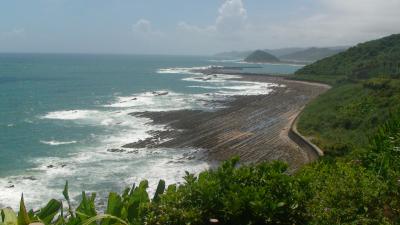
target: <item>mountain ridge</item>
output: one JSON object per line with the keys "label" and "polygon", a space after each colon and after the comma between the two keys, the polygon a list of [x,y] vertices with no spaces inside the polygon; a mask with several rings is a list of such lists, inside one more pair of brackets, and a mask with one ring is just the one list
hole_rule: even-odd
{"label": "mountain ridge", "polygon": [[353,79],[366,79],[380,75],[384,75],[394,77],[400,77],[400,34],[394,34],[383,38],[362,43],[350,48],[346,51],[337,54],[318,61],[302,68],[296,72],[296,75],[323,76],[333,77],[337,76],[341,76]]}
{"label": "mountain ridge", "polygon": [[269,63],[280,62],[280,60],[278,58],[271,54],[265,51],[261,50],[256,50],[244,59],[245,62],[256,63]]}

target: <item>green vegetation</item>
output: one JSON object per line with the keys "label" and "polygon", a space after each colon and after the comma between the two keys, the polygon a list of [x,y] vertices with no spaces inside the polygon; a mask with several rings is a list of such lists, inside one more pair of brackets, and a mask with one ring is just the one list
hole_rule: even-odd
{"label": "green vegetation", "polygon": [[[298,125],[299,131],[324,150],[326,156],[317,163],[304,169],[303,174],[315,178],[310,186],[320,188],[314,192],[315,199],[310,201],[309,209],[317,210],[315,214],[311,211],[314,220],[320,220],[319,224],[330,224],[322,221],[328,221],[332,224],[346,223],[351,224],[399,224],[400,210],[399,193],[400,169],[399,165],[400,127],[400,64],[400,35],[394,35],[381,39],[361,44],[346,51],[303,68],[296,73],[295,79],[325,82],[332,85],[332,89],[318,98],[306,107],[301,116]],[[323,214],[317,212],[326,209]]]}
{"label": "green vegetation", "polygon": [[376,132],[378,127],[386,121],[389,117],[390,113],[396,111],[400,105],[400,80],[395,79],[373,78],[374,79],[353,83],[346,83],[333,88],[308,105],[303,112],[298,125],[299,131],[304,135],[309,137],[316,144],[322,148],[327,155],[340,156],[346,155],[354,150],[367,147],[369,143],[368,138]]}
{"label": "green vegetation", "polygon": [[1,210],[0,225],[26,225],[33,222],[56,225],[95,224],[107,225],[116,224],[194,224],[209,224],[211,219],[218,220],[218,224],[363,224],[398,224],[400,220],[400,187],[398,182],[400,175],[400,114],[393,114],[390,120],[384,123],[371,138],[370,145],[356,156],[350,159],[340,158],[325,158],[304,168],[290,176],[284,163],[277,162],[238,166],[238,159],[233,159],[222,164],[218,169],[202,172],[198,176],[187,174],[183,185],[171,185],[165,189],[165,183],[161,180],[151,201],[146,191],[148,185],[147,181],[142,181],[139,186],[126,189],[121,195],[110,193],[104,214],[97,211],[95,204],[95,194],[88,195],[83,192],[80,204],[75,210],[70,204],[67,184],[63,193],[66,201],[52,200],[43,208],[38,211],[27,211],[22,197],[18,215],[8,208]]}
{"label": "green vegetation", "polygon": [[[104,213],[99,213],[95,203],[95,194],[87,195],[83,192],[80,204],[75,210],[70,203],[67,184],[63,193],[65,201],[52,200],[43,208],[38,211],[27,211],[22,196],[18,215],[8,208],[0,210],[0,225],[27,225],[33,222],[55,225],[114,225],[161,224],[174,225],[189,224],[193,225],[210,224],[250,225],[257,224],[310,224],[314,225],[347,224],[400,224],[400,80],[385,67],[374,75],[368,72],[368,76],[360,77],[357,71],[337,75],[328,67],[323,76],[317,74],[297,75],[299,79],[322,80],[333,84],[333,88],[311,103],[303,112],[298,125],[300,132],[309,137],[326,152],[326,156],[291,175],[286,165],[280,162],[262,163],[255,165],[238,165],[238,159],[233,159],[224,163],[217,169],[202,172],[197,176],[187,173],[183,185],[171,185],[165,189],[165,182],[161,180],[151,201],[147,192],[148,182],[143,180],[138,186],[126,189],[122,194],[110,193]],[[336,61],[350,60],[345,68],[353,68],[359,61],[346,58],[350,53],[363,51],[365,46],[373,45],[386,46],[382,51],[394,53],[400,46],[392,41],[395,36],[367,43],[333,57]],[[364,53],[370,62],[377,61],[369,56],[373,54],[379,58],[384,57],[381,52]],[[309,68],[323,68],[319,63],[325,64],[324,59]],[[391,60],[400,60],[400,56]]]}
{"label": "green vegetation", "polygon": [[151,201],[146,191],[148,185],[147,181],[142,181],[139,186],[126,189],[121,195],[109,193],[108,203],[103,214],[96,209],[95,200],[96,195],[83,193],[80,204],[75,210],[70,204],[67,184],[63,192],[65,201],[52,200],[43,208],[38,211],[27,211],[22,197],[18,215],[8,208],[1,210],[0,225],[26,225],[33,222],[56,225],[70,225],[81,224],[85,225],[138,224],[211,224],[210,221],[218,220],[218,224],[373,224],[398,224],[400,220],[400,188],[399,184],[400,170],[400,118],[396,113],[392,119],[383,124],[372,138],[369,147],[352,159],[335,159],[327,158],[311,164],[294,174],[289,175],[286,165],[280,162],[264,163],[256,165],[238,165],[238,159],[233,159],[224,163],[217,169],[202,172],[197,176],[187,173],[183,185],[171,185],[165,189],[165,183],[160,181],[155,194]]}
{"label": "green vegetation", "polygon": [[328,75],[332,80],[339,80],[345,77],[351,80],[366,79],[383,74],[395,78],[400,77],[400,34],[396,34],[380,39],[360,44],[346,51],[330,57],[321,60],[305,67],[296,72],[296,75],[300,78],[306,78],[318,81],[322,75],[324,81]]}
{"label": "green vegetation", "polygon": [[252,53],[247,57],[243,60],[246,62],[257,63],[270,63],[279,62],[280,60],[276,57],[266,52],[261,50],[257,50]]}
{"label": "green vegetation", "polygon": [[[368,138],[376,132],[378,127],[388,119],[391,112],[395,112],[399,108],[400,98],[400,65],[392,62],[396,61],[400,62],[400,35],[391,35],[391,36],[357,45],[344,52],[305,67],[296,73],[295,79],[318,81],[332,84],[333,88],[306,107],[299,122],[299,131],[307,136],[324,150],[327,155],[336,156],[344,156],[357,151],[362,148],[366,148],[368,144]],[[360,74],[360,68],[364,68],[368,68],[365,73]]]}
{"label": "green vegetation", "polygon": [[309,48],[279,57],[282,60],[293,61],[312,62],[331,56],[341,52],[345,50],[344,48],[321,48],[311,47],[313,48]]}

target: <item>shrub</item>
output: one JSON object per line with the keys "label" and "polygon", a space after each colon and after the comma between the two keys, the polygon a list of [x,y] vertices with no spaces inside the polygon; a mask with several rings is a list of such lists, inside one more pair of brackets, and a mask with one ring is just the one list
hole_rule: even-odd
{"label": "shrub", "polygon": [[165,193],[161,198],[160,204],[152,206],[155,213],[154,217],[149,220],[149,224],[190,224],[207,224],[210,219],[214,218],[219,220],[220,224],[293,224],[300,224],[305,223],[306,219],[305,214],[305,203],[308,196],[303,190],[307,190],[305,183],[293,176],[287,175],[287,166],[281,162],[267,163],[262,163],[258,165],[236,167],[237,159],[225,162],[225,163],[216,170],[207,171],[202,173],[197,177],[189,174],[185,177],[185,184],[176,188],[172,188]]}
{"label": "shrub", "polygon": [[307,202],[308,217],[311,218],[310,224],[383,224],[386,220],[382,210],[384,205],[382,195],[386,192],[387,188],[386,184],[379,179],[374,173],[365,169],[356,162],[327,162],[323,161],[314,164],[304,169],[299,175],[308,180],[310,189],[312,193],[312,198]]}
{"label": "shrub", "polygon": [[363,85],[366,89],[367,88],[375,90],[382,90],[388,88],[390,88],[390,82],[391,80],[387,78],[371,78],[371,79],[364,81],[363,80]]}

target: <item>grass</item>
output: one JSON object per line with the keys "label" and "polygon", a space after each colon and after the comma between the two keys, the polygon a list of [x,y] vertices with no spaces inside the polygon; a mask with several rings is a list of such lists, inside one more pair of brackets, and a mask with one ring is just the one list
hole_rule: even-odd
{"label": "grass", "polygon": [[325,151],[328,155],[337,156],[341,156],[346,155],[354,150],[367,147],[369,143],[369,137],[375,133],[380,124],[382,124],[390,117],[390,113],[396,111],[400,105],[400,81],[393,79],[374,79],[369,80],[342,84],[335,86],[307,106],[301,115],[298,126],[300,132],[306,136],[310,137],[311,140]]}

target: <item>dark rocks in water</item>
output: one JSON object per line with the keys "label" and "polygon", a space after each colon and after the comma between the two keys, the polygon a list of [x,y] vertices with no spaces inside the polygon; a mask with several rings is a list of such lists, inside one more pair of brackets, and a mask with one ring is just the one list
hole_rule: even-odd
{"label": "dark rocks in water", "polygon": [[114,148],[112,149],[107,149],[108,152],[118,153],[122,153],[126,151],[127,150]]}
{"label": "dark rocks in water", "polygon": [[155,96],[160,96],[167,95],[170,93],[166,91],[154,91],[151,93]]}
{"label": "dark rocks in water", "polygon": [[135,97],[130,100],[137,100],[137,98]]}
{"label": "dark rocks in water", "polygon": [[[46,167],[50,169],[57,168],[57,166],[52,164],[51,164]],[[66,164],[62,164],[58,165],[59,167],[63,168],[67,166]],[[30,180],[37,179],[32,176],[29,177],[26,177],[26,179],[32,179]],[[24,178],[25,180],[25,177]]]}
{"label": "dark rocks in water", "polygon": [[6,186],[6,188],[14,188],[16,186],[14,185],[8,185],[10,186]]}
{"label": "dark rocks in water", "polygon": [[28,180],[33,180],[31,181],[36,180],[37,180],[35,177],[31,176],[27,176],[23,177],[23,179]]}
{"label": "dark rocks in water", "polygon": [[143,140],[139,140],[136,142],[127,144],[122,146],[124,148],[132,148],[136,149],[141,148],[153,148],[160,147],[161,144],[166,140],[172,138],[180,132],[172,129],[168,129],[170,130],[158,131],[151,131],[148,133],[152,135],[152,136]]}
{"label": "dark rocks in water", "polygon": [[132,150],[127,152],[129,154],[138,154],[139,152],[139,150]]}
{"label": "dark rocks in water", "polygon": [[169,161],[168,160],[167,164],[182,164],[185,162],[183,161],[171,161],[173,160]]}

